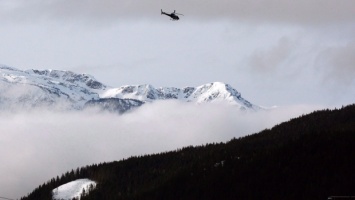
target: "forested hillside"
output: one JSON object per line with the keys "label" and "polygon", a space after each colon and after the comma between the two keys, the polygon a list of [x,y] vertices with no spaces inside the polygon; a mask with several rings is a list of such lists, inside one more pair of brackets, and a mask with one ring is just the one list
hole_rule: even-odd
{"label": "forested hillside", "polygon": [[197,147],[187,147],[171,152],[134,157],[115,162],[96,164],[67,172],[60,177],[55,178],[40,186],[22,200],[51,200],[51,191],[57,186],[79,178],[88,178],[98,182],[97,187],[87,196],[82,197],[83,200],[146,199],[326,199],[330,196],[338,195],[355,195],[355,158],[355,104],[339,109],[318,111],[289,121],[276,126],[272,129],[238,139],[233,139],[227,143],[209,144]]}

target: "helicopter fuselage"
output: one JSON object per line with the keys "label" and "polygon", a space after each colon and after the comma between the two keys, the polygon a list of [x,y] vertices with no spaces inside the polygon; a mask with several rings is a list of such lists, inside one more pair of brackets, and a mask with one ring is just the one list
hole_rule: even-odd
{"label": "helicopter fuselage", "polygon": [[179,20],[179,17],[174,13],[169,14],[162,11],[161,10],[161,14],[167,15],[167,16],[171,17],[172,20]]}

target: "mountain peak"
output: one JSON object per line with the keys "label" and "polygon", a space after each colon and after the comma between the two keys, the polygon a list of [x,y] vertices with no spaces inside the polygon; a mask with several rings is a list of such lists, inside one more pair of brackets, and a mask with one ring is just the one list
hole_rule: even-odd
{"label": "mountain peak", "polygon": [[118,88],[113,88],[109,89],[100,95],[101,98],[113,98],[130,99],[134,99],[139,100],[145,102],[151,102],[157,100],[165,100],[174,99],[179,100],[185,102],[193,102],[198,104],[210,102],[219,103],[226,102],[235,106],[237,106],[241,109],[248,109],[257,110],[261,108],[254,105],[242,98],[240,93],[229,85],[222,82],[213,82],[195,87],[186,87],[182,88],[170,87],[160,87],[156,88],[151,85],[147,84],[141,85],[130,85],[122,86]]}
{"label": "mountain peak", "polygon": [[93,89],[103,89],[107,87],[103,84],[97,81],[93,76],[86,74],[78,74],[71,71],[57,70],[47,69],[49,70],[40,70],[30,69],[32,70],[28,70],[25,72],[32,73],[39,76],[48,77],[62,81],[68,82],[73,84],[76,83],[85,83],[85,85]]}
{"label": "mountain peak", "polygon": [[[69,71],[48,69],[46,70],[38,70],[34,69],[22,71],[8,66],[0,65],[0,81],[10,87],[0,88],[2,94],[0,94],[0,103],[9,100],[17,105],[18,103],[31,105],[29,107],[36,107],[36,105],[51,105],[57,102],[66,102],[71,108],[78,109],[82,109],[87,101],[95,102],[100,99],[116,98],[122,100],[118,101],[109,100],[104,102],[119,102],[123,105],[122,101],[135,100],[141,101],[142,103],[160,100],[169,100],[173,99],[185,102],[190,102],[198,104],[207,103],[227,103],[237,107],[243,110],[257,110],[261,109],[242,98],[240,93],[230,85],[222,82],[213,82],[195,87],[186,87],[182,88],[172,87],[155,87],[149,84],[133,85],[127,85],[115,88],[109,87],[98,81],[93,76],[86,74],[80,74]],[[22,89],[23,92],[14,99],[6,95],[7,91],[20,86],[25,87],[30,89]],[[0,108],[5,106],[0,104]],[[98,101],[102,104],[103,101]]]}

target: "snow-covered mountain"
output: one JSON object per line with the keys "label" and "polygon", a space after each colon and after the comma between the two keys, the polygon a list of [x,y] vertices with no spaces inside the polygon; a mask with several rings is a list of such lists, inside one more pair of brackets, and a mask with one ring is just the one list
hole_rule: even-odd
{"label": "snow-covered mountain", "polygon": [[69,71],[51,70],[27,70],[23,71],[15,68],[4,66],[0,66],[0,108],[9,106],[12,107],[18,107],[22,108],[59,105],[64,106],[67,108],[80,109],[83,107],[86,102],[92,99],[100,99],[99,94],[106,89],[106,86],[95,80],[92,76],[85,74],[77,74]]}
{"label": "snow-covered mountain", "polygon": [[110,97],[126,99],[136,99],[145,102],[152,102],[156,100],[160,100],[175,99],[180,100],[186,102],[191,102],[199,104],[211,102],[215,103],[219,103],[226,102],[230,104],[238,107],[241,109],[248,109],[257,110],[261,108],[252,104],[248,101],[242,98],[240,93],[229,85],[219,82],[210,83],[196,87],[174,88],[176,87],[163,87],[155,88],[151,85],[148,84],[144,85],[130,85],[124,86],[117,88],[113,88],[107,89],[103,94],[102,92],[101,97],[106,98]]}
{"label": "snow-covered mountain", "polygon": [[100,108],[103,110],[113,112],[117,112],[121,114],[125,112],[138,107],[144,104],[144,102],[138,100],[132,99],[109,98],[100,98],[102,99],[95,100],[91,100],[86,103],[84,107],[84,109],[89,108]]}
{"label": "snow-covered mountain", "polygon": [[86,74],[78,74],[70,71],[54,70],[21,70],[6,66],[0,66],[0,109],[17,108],[26,108],[48,106],[64,109],[82,109],[89,106],[98,106],[106,109],[113,110],[117,109],[122,112],[141,105],[146,102],[151,102],[159,100],[165,100],[174,99],[198,104],[211,102],[216,103],[224,102],[244,110],[259,110],[260,107],[252,104],[248,101],[242,98],[240,93],[229,85],[219,82],[210,83],[196,87],[174,88],[176,87],[162,87],[156,88],[149,84],[141,85],[130,85],[122,86],[117,88],[108,86],[96,80],[93,76]]}

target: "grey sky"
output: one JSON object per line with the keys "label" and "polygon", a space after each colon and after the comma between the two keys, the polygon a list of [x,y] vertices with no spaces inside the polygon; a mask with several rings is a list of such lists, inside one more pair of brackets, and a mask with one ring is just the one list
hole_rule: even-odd
{"label": "grey sky", "polygon": [[[162,86],[195,86],[214,81],[227,82],[240,91],[245,98],[256,104],[268,106],[275,105],[312,104],[338,105],[352,103],[355,95],[354,68],[355,2],[351,0],[334,1],[330,0],[294,1],[269,0],[257,1],[211,1],[169,1],[155,0],[151,1],[83,0],[70,1],[62,0],[0,0],[0,63],[23,69],[34,68],[44,68],[61,69],[90,74],[106,84],[113,86],[150,83],[157,87]],[[168,12],[176,11],[185,14],[180,21],[175,22],[168,20],[167,16],[160,16],[160,8]]]}
{"label": "grey sky", "polygon": [[332,0],[314,0],[310,1],[306,0],[293,1],[275,0],[250,1],[238,0],[231,1],[227,0],[207,0],[203,1],[195,0],[169,1],[157,0],[148,1],[140,0],[125,1],[121,0],[107,0],[103,1],[95,0],[78,0],[74,1],[58,0],[44,1],[46,0],[16,0],[10,1],[6,0],[2,0],[2,10],[9,12],[12,18],[29,20],[28,17],[36,19],[44,17],[45,18],[67,19],[94,20],[104,21],[111,20],[147,18],[156,17],[156,10],[163,9],[174,9],[183,11],[193,18],[214,20],[218,19],[245,20],[249,21],[280,22],[292,23],[313,24],[346,23],[352,23],[354,16],[354,9],[355,3],[351,0],[343,0],[339,2]]}

